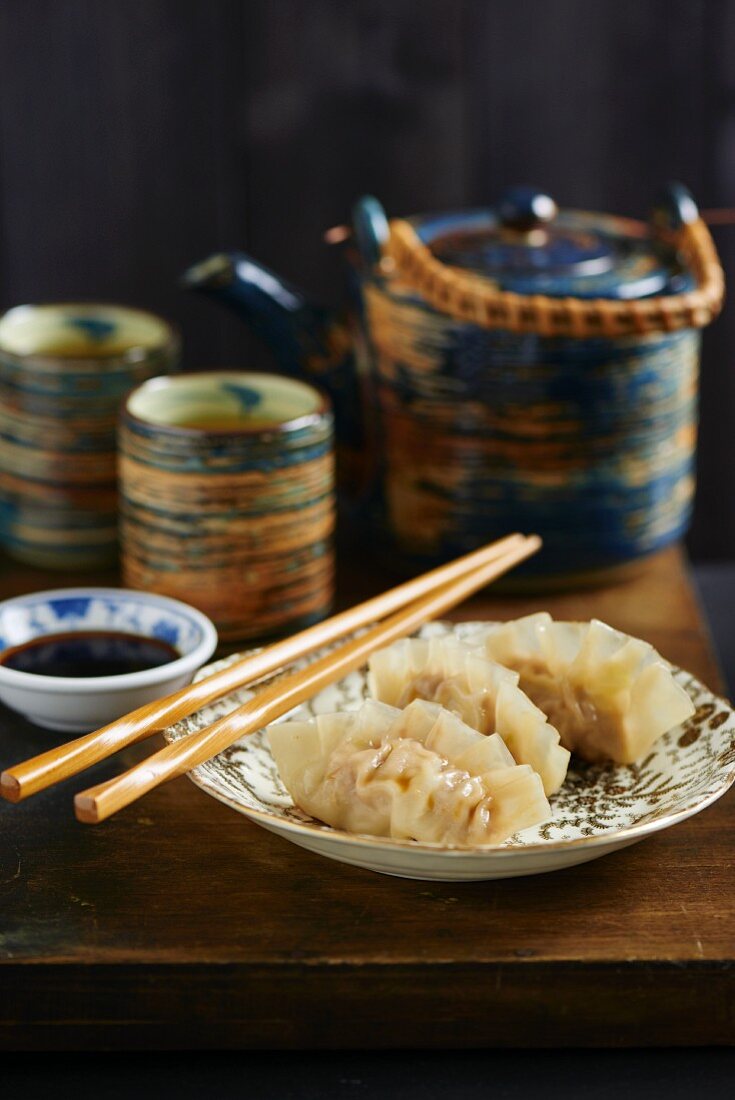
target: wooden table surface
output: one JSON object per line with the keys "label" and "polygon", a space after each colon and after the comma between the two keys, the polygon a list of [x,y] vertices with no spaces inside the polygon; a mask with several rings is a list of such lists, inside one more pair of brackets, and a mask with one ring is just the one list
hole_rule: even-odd
{"label": "wooden table surface", "polygon": [[[180,778],[98,827],[82,826],[72,817],[71,793],[91,781],[85,775],[16,806],[0,807],[0,1046],[7,1049],[409,1047],[700,1045],[732,1043],[735,1036],[735,797],[729,795],[698,816],[611,856],[551,875],[482,883],[442,884],[393,879],[319,858],[257,827]],[[618,586],[545,597],[502,599],[489,590],[458,611],[455,618],[506,618],[545,608],[558,618],[598,618],[651,641],[664,655],[718,689],[720,676],[678,549],[656,556],[641,575]],[[46,748],[56,735],[40,731],[5,709],[0,714],[0,764],[5,765]],[[41,573],[2,561],[0,595],[79,582],[79,578]],[[93,770],[100,781],[140,755],[141,746]],[[385,579],[362,576],[362,588],[385,586]],[[352,582],[341,599],[363,595]]]}

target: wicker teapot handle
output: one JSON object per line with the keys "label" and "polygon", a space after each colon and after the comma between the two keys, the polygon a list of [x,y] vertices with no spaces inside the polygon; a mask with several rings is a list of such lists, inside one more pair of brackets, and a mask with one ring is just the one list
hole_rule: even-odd
{"label": "wicker teapot handle", "polygon": [[401,219],[390,220],[388,235],[383,244],[383,257],[389,260],[389,266],[412,289],[419,292],[435,309],[463,322],[470,322],[489,329],[505,329],[513,332],[578,338],[619,336],[702,327],[710,323],[720,312],[724,294],[724,275],[709,231],[690,200],[689,217],[672,230],[654,224],[654,231],[672,243],[697,282],[695,289],[684,293],[632,300],[557,298],[541,295],[525,295],[498,289],[486,280],[442,263],[420,239],[410,223]]}

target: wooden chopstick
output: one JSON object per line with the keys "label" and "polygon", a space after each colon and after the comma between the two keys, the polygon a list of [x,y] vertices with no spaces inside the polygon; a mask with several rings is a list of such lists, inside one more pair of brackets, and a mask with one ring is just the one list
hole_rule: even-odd
{"label": "wooden chopstick", "polygon": [[79,772],[195,712],[205,705],[233,691],[247,686],[293,661],[362,627],[372,624],[426,594],[439,585],[447,583],[498,557],[523,540],[521,534],[513,534],[398,586],[270,646],[172,694],[144,705],[98,730],[56,747],[7,769],[0,776],[0,794],[9,801],[17,802]]}
{"label": "wooden chopstick", "polygon": [[300,670],[287,675],[260,690],[252,699],[206,728],[166,746],[131,769],[112,780],[85,790],[75,796],[76,817],[84,823],[98,823],[131,803],[160,784],[184,773],[221,752],[239,738],[263,727],[310,698],[335,680],[360,667],[374,650],[412,632],[427,621],[448,610],[538,550],[542,544],[539,536],[530,536],[498,558],[424,596],[358,637]]}

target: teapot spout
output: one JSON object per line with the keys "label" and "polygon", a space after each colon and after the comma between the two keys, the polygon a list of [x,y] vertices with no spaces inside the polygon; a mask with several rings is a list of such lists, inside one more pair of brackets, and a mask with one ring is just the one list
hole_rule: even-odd
{"label": "teapot spout", "polygon": [[308,373],[307,356],[326,354],[332,342],[330,331],[332,319],[328,311],[311,302],[303,292],[243,252],[216,253],[187,269],[182,278],[183,285],[218,301],[236,312],[272,350],[283,372],[299,375]]}
{"label": "teapot spout", "polygon": [[188,269],[182,279],[183,285],[218,301],[236,312],[271,349],[281,370],[325,389],[335,404],[339,430],[342,411],[337,406],[345,401],[346,379],[352,368],[352,339],[347,327],[329,310],[312,302],[301,290],[243,252],[217,253]]}
{"label": "teapot spout", "polygon": [[324,390],[331,399],[335,415],[335,432],[339,450],[359,454],[363,448],[364,424],[360,406],[360,388],[354,362],[353,337],[347,325],[341,322],[333,312],[311,301],[301,290],[243,252],[216,253],[188,269],[182,277],[182,285],[222,303],[237,313],[271,349],[282,372],[310,383]]}

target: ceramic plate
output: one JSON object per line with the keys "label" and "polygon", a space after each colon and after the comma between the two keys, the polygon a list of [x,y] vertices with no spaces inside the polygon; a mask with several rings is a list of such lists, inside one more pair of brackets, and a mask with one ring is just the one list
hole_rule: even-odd
{"label": "ceramic plate", "polygon": [[[324,825],[296,808],[280,780],[263,731],[246,738],[189,774],[204,791],[290,841],[320,855],[371,870],[414,879],[451,881],[492,879],[543,873],[583,863],[627,846],[698,813],[724,794],[735,780],[735,712],[688,673],[674,669],[676,677],[693,699],[697,713],[684,725],[661,737],[647,757],[633,766],[573,764],[562,789],[550,799],[554,816],[545,824],[525,830],[495,848],[449,849],[436,845],[351,834]],[[319,713],[357,709],[367,695],[366,677],[362,671],[349,676],[283,718],[307,718]],[[205,726],[248,699],[253,692],[241,691],[215,703],[166,731],[167,740],[176,739]],[[487,623],[430,624],[420,632],[421,637],[451,632],[466,640],[487,627]],[[238,658],[232,657],[202,670],[197,678]]]}

